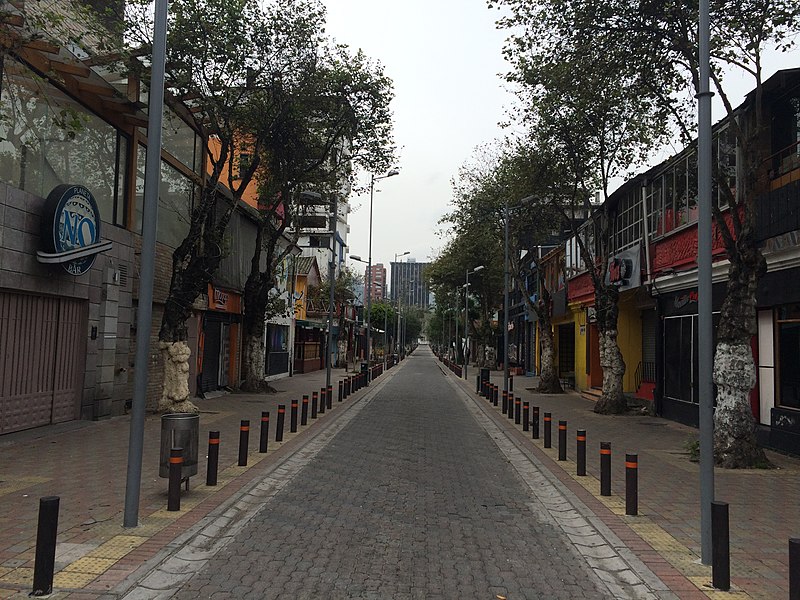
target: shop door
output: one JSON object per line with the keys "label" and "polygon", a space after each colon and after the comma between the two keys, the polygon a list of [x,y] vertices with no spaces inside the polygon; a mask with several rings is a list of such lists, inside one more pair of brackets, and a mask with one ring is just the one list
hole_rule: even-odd
{"label": "shop door", "polygon": [[219,376],[222,323],[216,320],[212,320],[207,318],[204,325],[204,333],[203,356],[201,376],[201,391],[206,392],[218,389],[219,385]]}
{"label": "shop door", "polygon": [[22,294],[0,293],[0,434],[79,418],[85,359],[87,305],[84,301],[69,299],[31,296]]}
{"label": "shop door", "polygon": [[589,358],[587,362],[589,368],[588,379],[590,387],[598,388],[602,388],[603,382],[603,372],[600,362],[599,339],[599,333],[596,323],[589,324],[588,350]]}
{"label": "shop door", "polygon": [[219,370],[219,375],[218,379],[220,387],[224,387],[229,386],[230,345],[230,330],[231,328],[229,323],[222,323],[221,340],[221,346]]}

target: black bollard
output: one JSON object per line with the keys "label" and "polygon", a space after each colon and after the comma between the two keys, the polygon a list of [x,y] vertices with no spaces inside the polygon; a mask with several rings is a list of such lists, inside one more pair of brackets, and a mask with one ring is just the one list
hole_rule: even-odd
{"label": "black bollard", "polygon": [[601,442],[600,447],[600,458],[601,480],[600,487],[602,496],[611,496],[611,442]]}
{"label": "black bollard", "polygon": [[514,395],[509,392],[508,399],[508,412],[507,416],[509,420],[513,419],[514,417]]}
{"label": "black bollard", "polygon": [[344,384],[342,380],[339,380],[338,385],[338,402],[342,402],[343,400],[343,394]]}
{"label": "black bollard", "polygon": [[633,516],[638,515],[638,454],[626,454],[625,462],[626,472],[626,515]]}
{"label": "black bollard", "polygon": [[306,426],[308,421],[308,416],[309,400],[308,395],[303,395],[302,399],[301,410],[301,423],[300,421],[301,426]]}
{"label": "black bollard", "polygon": [[540,435],[540,410],[538,406],[532,406],[532,439],[539,439]]}
{"label": "black bollard", "polygon": [[515,424],[521,424],[521,400],[518,396],[515,400],[514,409],[514,418]]}
{"label": "black bollard", "polygon": [[40,497],[38,520],[33,585],[31,596],[42,596],[51,594],[54,574],[60,497],[56,496]]}
{"label": "black bollard", "polygon": [[318,392],[313,392],[311,402],[311,419],[317,419],[318,399]]}
{"label": "black bollard", "polygon": [[730,590],[730,558],[729,535],[729,516],[728,503],[712,501],[711,511],[712,529],[712,584],[715,589],[726,591]]}
{"label": "black bollard", "polygon": [[182,476],[183,458],[183,449],[179,447],[173,447],[170,452],[169,465],[168,496],[168,500],[167,511],[180,511],[180,492]]}
{"label": "black bollard", "polygon": [[499,386],[494,386],[493,391],[492,397],[493,406],[497,407],[499,403],[499,399],[500,393]]}
{"label": "black bollard", "polygon": [[325,398],[326,392],[325,388],[321,388],[319,395],[319,401],[318,414],[320,415],[325,413],[326,407],[326,400]]}
{"label": "black bollard", "polygon": [[297,400],[292,400],[290,406],[290,433],[297,433],[298,419],[298,404]]}
{"label": "black bollard", "polygon": [[551,448],[551,426],[552,418],[551,413],[545,412],[543,417],[544,425],[544,448]]}
{"label": "black bollard", "polygon": [[285,417],[285,405],[278,404],[278,411],[276,427],[276,435],[275,442],[282,442],[283,438],[284,425]]}
{"label": "black bollard", "polygon": [[800,538],[790,538],[789,543],[789,600],[800,600]]}
{"label": "black bollard", "polygon": [[558,461],[566,461],[567,457],[567,421],[561,420],[560,419],[558,427]]}
{"label": "black bollard", "polygon": [[505,390],[503,390],[502,395],[502,405],[501,410],[504,415],[507,413],[508,409],[508,392]]}
{"label": "black bollard", "polygon": [[246,466],[248,459],[249,431],[249,427],[250,423],[249,420],[241,420],[240,425],[239,451],[238,454],[238,466]]}
{"label": "black bollard", "polygon": [[327,409],[332,409],[332,403],[333,387],[331,386],[327,386],[326,395]]}
{"label": "black bollard", "polygon": [[509,376],[508,381],[508,390],[509,392],[513,392],[513,382],[514,378],[513,374]]}
{"label": "black bollard", "polygon": [[529,402],[523,402],[522,407],[522,419],[523,431],[527,432],[529,430],[530,414],[530,409]]}
{"label": "black bollard", "polygon": [[579,476],[586,476],[586,430],[577,430],[577,465],[576,474]]}
{"label": "black bollard", "polygon": [[480,393],[481,391],[481,377],[480,375],[476,375],[476,393]]}
{"label": "black bollard", "polygon": [[268,450],[269,422],[269,418],[270,414],[269,411],[262,411],[261,416],[261,424],[259,442],[259,453],[266,453]]}
{"label": "black bollard", "polygon": [[209,431],[208,453],[206,486],[216,486],[218,478],[218,466],[219,450],[220,436],[219,431]]}

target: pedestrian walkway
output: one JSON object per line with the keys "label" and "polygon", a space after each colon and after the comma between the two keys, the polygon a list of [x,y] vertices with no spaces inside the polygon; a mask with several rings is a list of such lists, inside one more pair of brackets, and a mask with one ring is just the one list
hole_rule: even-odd
{"label": "pedestrian walkway", "polygon": [[[0,599],[27,597],[32,585],[39,497],[60,496],[60,507],[54,597],[96,598],[117,585],[193,524],[199,522],[282,456],[332,421],[347,403],[337,403],[338,381],[351,374],[336,368],[331,372],[334,389],[333,408],[295,434],[289,433],[289,401],[320,391],[325,384],[327,373],[323,370],[274,381],[275,394],[226,394],[210,399],[196,399],[200,412],[200,462],[198,476],[191,478],[189,491],[182,494],[181,512],[166,511],[167,480],[158,477],[160,445],[160,415],[147,414],[138,528],[122,528],[130,421],[127,416],[96,422],[78,421],[1,436],[0,441]],[[205,487],[206,454],[208,430],[220,430],[219,484],[215,487]],[[248,466],[237,467],[240,420],[249,418],[251,425]],[[258,454],[258,436],[261,411],[270,411],[272,424],[268,454]],[[288,406],[284,441],[276,444],[274,432],[278,403]],[[395,369],[390,369],[383,377],[391,376]],[[364,395],[364,388],[351,398]]]}
{"label": "pedestrian walkway", "polygon": [[[699,465],[690,460],[687,445],[698,439],[698,430],[665,419],[644,415],[607,416],[593,413],[593,403],[574,392],[557,395],[543,395],[535,392],[537,379],[516,375],[513,380],[513,395],[540,408],[541,416],[548,411],[553,418],[553,448],[544,450],[542,439],[532,441],[532,431],[524,434],[548,467],[593,507],[601,518],[629,530],[636,537],[637,552],[650,567],[682,597],[783,599],[788,597],[788,539],[800,533],[800,518],[796,506],[800,491],[800,459],[768,451],[767,456],[777,468],[772,470],[715,470],[716,500],[729,503],[730,518],[731,568],[732,593],[724,593],[711,589],[711,568],[700,564]],[[625,453],[638,453],[639,493],[639,517],[624,516]],[[612,498],[601,497],[599,491],[599,445],[601,441],[612,443]],[[587,430],[587,477],[576,476],[576,429]],[[568,461],[557,461],[557,424],[561,419],[568,422]],[[474,377],[471,381],[459,380],[460,385],[476,397]],[[491,372],[491,381],[502,388],[503,372]],[[672,566],[678,572],[674,578],[669,576],[667,566]],[[507,427],[522,428],[507,420]]]}

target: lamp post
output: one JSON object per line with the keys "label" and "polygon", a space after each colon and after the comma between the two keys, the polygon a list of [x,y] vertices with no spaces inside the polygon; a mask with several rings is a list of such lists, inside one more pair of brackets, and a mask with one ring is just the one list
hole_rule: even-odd
{"label": "lamp post", "polygon": [[[400,322],[401,303],[402,293],[402,286],[400,286],[400,273],[398,269],[397,283],[399,288],[397,295],[398,304],[397,319],[395,337],[395,344],[398,356],[399,358],[400,350],[399,342]],[[396,253],[394,256],[394,260],[393,264],[398,264],[398,257],[402,257],[410,254],[410,251],[406,251],[402,253]]]}
{"label": "lamp post", "polygon": [[336,239],[338,220],[338,198],[334,192],[331,203],[330,226],[330,261],[328,266],[329,282],[328,337],[326,356],[326,389],[331,387],[331,377],[333,346],[333,333],[335,277],[336,257]]}
{"label": "lamp post", "polygon": [[467,269],[466,271],[465,294],[465,327],[464,331],[465,339],[463,374],[464,378],[467,379],[467,372],[468,360],[467,355],[469,348],[468,310],[469,306],[468,302],[469,290],[469,275],[473,274],[483,269],[484,265],[480,265],[471,270]]}
{"label": "lamp post", "polygon": [[[368,287],[367,300],[367,336],[366,357],[369,366],[371,358],[371,307],[372,277],[371,264],[373,209],[374,185],[376,181],[400,174],[398,170],[392,169],[386,175],[378,176],[371,174],[370,187],[369,231],[368,252],[368,267],[367,271],[368,275],[367,289]],[[366,385],[369,385],[369,369],[367,369],[367,380]]]}

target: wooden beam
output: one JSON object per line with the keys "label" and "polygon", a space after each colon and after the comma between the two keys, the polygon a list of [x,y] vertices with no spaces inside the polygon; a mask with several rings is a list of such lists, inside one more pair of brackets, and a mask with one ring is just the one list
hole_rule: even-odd
{"label": "wooden beam", "polygon": [[56,71],[73,75],[76,75],[87,79],[91,74],[91,69],[90,69],[82,64],[71,63],[55,59],[51,59],[50,61],[52,68]]}
{"label": "wooden beam", "polygon": [[100,96],[113,97],[117,91],[111,85],[105,86],[87,82],[83,80],[78,80],[78,88],[83,91],[99,95]]}

